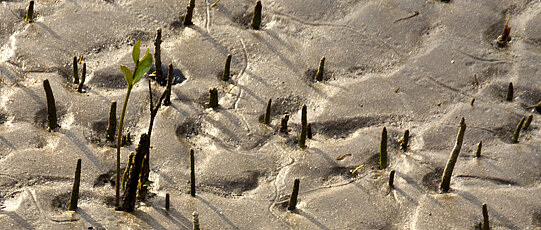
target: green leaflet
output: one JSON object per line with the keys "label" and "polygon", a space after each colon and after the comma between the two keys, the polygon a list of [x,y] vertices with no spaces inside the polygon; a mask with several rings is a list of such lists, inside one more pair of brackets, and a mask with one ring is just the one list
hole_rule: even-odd
{"label": "green leaflet", "polygon": [[132,85],[133,85],[139,81],[150,69],[152,65],[153,59],[151,54],[150,54],[148,48],[143,58],[141,59],[136,67],[136,68],[133,79]]}
{"label": "green leaflet", "polygon": [[132,85],[133,79],[133,77],[131,71],[128,67],[124,65],[120,65],[120,67],[122,71],[124,74],[125,79],[128,85]]}
{"label": "green leaflet", "polygon": [[133,48],[132,53],[132,57],[135,64],[137,64],[138,59],[139,61],[140,55],[140,47],[141,41],[139,41],[141,40],[137,41]]}

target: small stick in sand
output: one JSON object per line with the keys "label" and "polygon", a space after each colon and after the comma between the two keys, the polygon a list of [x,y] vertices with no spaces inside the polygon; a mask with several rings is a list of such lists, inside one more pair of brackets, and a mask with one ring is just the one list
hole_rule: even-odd
{"label": "small stick in sand", "polygon": [[294,210],[296,209],[298,193],[299,191],[300,180],[299,179],[295,179],[294,181],[294,185],[292,191],[288,205],[288,210]]}
{"label": "small stick in sand", "polygon": [[232,57],[232,55],[230,54],[228,54],[225,64],[223,73],[222,74],[222,81],[229,81],[230,77],[230,68]]}
{"label": "small stick in sand", "polygon": [[288,126],[289,114],[285,114],[283,118],[281,120],[280,132],[285,133],[289,132],[288,131]]}
{"label": "small stick in sand", "polygon": [[164,78],[163,80],[163,73],[161,59],[161,47],[162,39],[161,41],[162,36],[162,32],[161,28],[158,28],[156,32],[156,36],[154,41],[155,49],[154,57],[155,63],[155,79],[160,85],[164,85],[166,83]]}
{"label": "small stick in sand", "polygon": [[481,157],[482,145],[482,141],[480,141],[477,148],[475,156],[476,158],[480,158]]}
{"label": "small stick in sand", "polygon": [[79,84],[78,67],[78,60],[76,56],[74,56],[73,59],[73,78],[74,84]]}
{"label": "small stick in sand", "polygon": [[209,91],[209,102],[205,103],[205,105],[211,108],[214,108],[218,107],[218,90],[215,88],[210,88]]}
{"label": "small stick in sand", "polygon": [[325,57],[323,57],[320,59],[319,68],[318,66],[318,71],[317,71],[315,79],[318,81],[322,81],[323,80],[324,70],[325,61]]}
{"label": "small stick in sand", "polygon": [[518,139],[519,139],[520,132],[525,121],[525,117],[522,117],[513,134],[512,141],[514,143],[518,143]]}
{"label": "small stick in sand", "polygon": [[73,186],[71,194],[71,198],[70,198],[68,210],[71,211],[76,211],[78,207],[77,207],[79,195],[80,180],[81,172],[81,159],[78,159],[76,168]]}
{"label": "small stick in sand", "polygon": [[489,219],[487,206],[484,202],[482,205],[483,222],[482,226],[482,230],[489,230],[490,228],[489,223]]}
{"label": "small stick in sand", "polygon": [[193,11],[195,7],[195,0],[190,0],[189,5],[188,4],[187,8],[183,23],[184,26],[189,26],[193,25],[192,19],[193,15]]}
{"label": "small stick in sand", "polygon": [[173,66],[171,63],[168,67],[168,72],[166,90],[165,94],[166,93],[165,97],[164,102],[163,101],[164,106],[169,106],[171,103],[170,99],[171,95],[172,86],[173,70]]}
{"label": "small stick in sand", "polygon": [[197,212],[193,212],[192,214],[193,218],[193,230],[200,230],[199,221],[199,216]]}
{"label": "small stick in sand", "polygon": [[312,130],[311,123],[308,123],[307,126],[307,137],[308,139],[312,139],[313,135]]}
{"label": "small stick in sand", "polygon": [[390,188],[394,188],[394,182],[395,170],[393,170],[395,169],[391,170],[388,182]]}
{"label": "small stick in sand", "polygon": [[533,117],[533,115],[529,115],[526,120],[524,124],[524,128],[523,129],[525,130],[529,128],[531,124]]}
{"label": "small stick in sand", "polygon": [[47,114],[48,128],[49,130],[53,130],[60,126],[58,125],[57,120],[57,113],[56,109],[54,96],[50,85],[48,79],[45,79],[43,82],[44,89],[46,94],[47,104]]}
{"label": "small stick in sand", "polygon": [[190,151],[190,195],[193,197],[195,197],[196,193],[195,180],[195,166],[194,151],[192,148]]}
{"label": "small stick in sand", "polygon": [[514,89],[513,91],[513,85],[511,81],[508,86],[507,96],[506,97],[506,101],[512,101],[513,99],[513,95],[514,93],[513,94]]}
{"label": "small stick in sand", "polygon": [[510,12],[508,12],[506,22],[504,26],[504,29],[502,33],[497,39],[496,41],[498,46],[502,48],[503,47],[505,47],[511,39],[510,33],[511,29],[512,28],[508,26],[510,17]]}
{"label": "small stick in sand", "polygon": [[263,123],[267,125],[270,125],[271,119],[271,109],[272,99],[269,99],[267,104],[266,107],[265,113],[264,115],[264,119]]}
{"label": "small stick in sand", "polygon": [[213,4],[212,3],[210,7],[214,7],[216,4],[220,2],[220,0],[215,1]]}
{"label": "small stick in sand", "polygon": [[541,101],[539,101],[537,105],[536,103],[536,105],[527,107],[527,109],[533,109],[531,108],[535,109],[538,113],[541,113]]}
{"label": "small stick in sand", "polygon": [[384,127],[382,131],[382,134],[380,146],[380,156],[379,167],[380,169],[384,169],[386,168],[388,164],[387,159],[387,148],[388,140],[386,127]]}
{"label": "small stick in sand", "polygon": [[165,202],[165,209],[168,210],[170,209],[170,194],[168,193],[166,193]]}
{"label": "small stick in sand", "polygon": [[471,107],[473,107],[475,102],[475,98],[472,98],[471,102],[470,103]]}
{"label": "small stick in sand", "polygon": [[301,130],[299,139],[298,144],[299,147],[304,148],[306,147],[307,126],[307,109],[306,105],[304,105],[302,106],[301,115]]}
{"label": "small stick in sand", "polygon": [[113,141],[115,137],[116,128],[117,122],[116,113],[117,103],[116,101],[112,101],[111,103],[109,115],[107,131],[106,132],[106,139],[110,141]]}
{"label": "small stick in sand", "polygon": [[257,2],[254,8],[254,12],[253,17],[251,23],[251,27],[255,30],[259,30],[262,20],[262,6],[261,1],[257,1]]}
{"label": "small stick in sand", "polygon": [[447,163],[445,167],[440,186],[441,191],[443,192],[447,192],[450,188],[450,183],[452,172],[453,170],[459,155],[462,145],[466,128],[465,118],[462,118],[459,125],[460,126],[459,131],[456,138],[456,142],[454,147],[450,155]]}
{"label": "small stick in sand", "polygon": [[34,2],[35,1],[31,0],[29,3],[29,4],[26,15],[25,20],[26,21],[30,23],[34,22],[33,21]]}
{"label": "small stick in sand", "polygon": [[409,143],[410,134],[409,130],[406,130],[404,133],[404,134],[403,138],[399,141],[401,146],[401,148],[403,151],[407,151],[407,150]]}
{"label": "small stick in sand", "polygon": [[78,85],[77,92],[82,93],[82,92],[84,85],[86,77],[86,62],[83,62],[83,67],[82,72],[81,79]]}

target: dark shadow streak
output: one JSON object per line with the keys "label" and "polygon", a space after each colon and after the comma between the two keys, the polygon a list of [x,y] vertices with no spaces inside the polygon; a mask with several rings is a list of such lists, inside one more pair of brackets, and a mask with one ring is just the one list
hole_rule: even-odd
{"label": "dark shadow streak", "polygon": [[158,221],[148,214],[142,211],[136,210],[132,213],[133,215],[133,216],[147,224],[153,229],[164,230],[168,230],[162,225],[161,225],[159,221]]}
{"label": "dark shadow streak", "polygon": [[4,143],[10,150],[14,151],[16,150],[15,146],[4,137],[2,136],[0,136],[0,141]]}
{"label": "dark shadow streak", "polygon": [[197,196],[196,198],[212,210],[213,210],[215,214],[219,216],[221,218],[234,229],[240,229],[235,225],[214,206],[211,204],[206,200],[200,196]]}
{"label": "dark shadow streak", "polygon": [[318,226],[319,229],[327,230],[330,228],[328,228],[324,225],[318,221],[313,217],[311,216],[307,213],[301,210],[298,210],[298,209],[294,212],[302,216],[307,219],[312,223],[317,226]]}
{"label": "dark shadow streak", "polygon": [[190,28],[199,33],[202,37],[206,39],[218,50],[225,56],[227,56],[230,52],[227,48],[218,43],[210,34],[200,28],[196,26],[191,26]]}
{"label": "dark shadow streak", "polygon": [[93,162],[93,163],[102,173],[106,173],[107,172],[106,168],[99,159],[95,156],[93,152],[80,141],[71,131],[67,130],[63,130],[66,137],[74,144],[75,144],[78,149],[84,153],[89,160]]}
{"label": "dark shadow streak", "polygon": [[174,225],[181,228],[182,229],[191,229],[192,227],[192,222],[183,216],[173,208],[170,208],[168,211],[161,208],[158,208],[154,206],[152,206],[156,212],[160,214],[171,221]]}
{"label": "dark shadow streak", "polygon": [[80,208],[77,210],[77,214],[80,216],[94,228],[98,230],[107,229],[104,227],[94,219],[85,211],[82,209]]}
{"label": "dark shadow streak", "polygon": [[[511,229],[520,229],[520,228],[512,224],[510,220],[506,218],[494,208],[490,209],[490,204],[487,204],[489,208],[489,215],[493,218],[497,219],[508,228]],[[478,207],[480,212],[483,202],[479,201],[477,197],[466,191],[456,191],[457,195],[461,196],[463,198]]]}
{"label": "dark shadow streak", "polygon": [[17,213],[13,212],[6,212],[8,213],[4,213],[12,219],[23,228],[28,230],[31,229],[36,229],[33,226],[20,216]]}
{"label": "dark shadow streak", "polygon": [[36,22],[33,24],[35,24],[42,28],[42,29],[46,31],[50,34],[56,39],[61,40],[61,38],[57,33],[52,30],[46,25],[41,22]]}

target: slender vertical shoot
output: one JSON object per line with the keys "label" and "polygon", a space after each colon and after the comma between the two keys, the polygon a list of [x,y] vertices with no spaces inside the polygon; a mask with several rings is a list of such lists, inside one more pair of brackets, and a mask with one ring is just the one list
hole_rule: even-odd
{"label": "slender vertical shoot", "polygon": [[385,169],[388,165],[388,161],[387,157],[388,157],[387,149],[388,143],[388,139],[386,127],[384,127],[382,131],[382,134],[380,146],[380,158],[379,165],[380,169]]}
{"label": "slender vertical shoot", "polygon": [[489,219],[487,206],[484,202],[482,205],[483,222],[482,229],[483,230],[489,230],[490,228],[489,223]]}
{"label": "slender vertical shoot", "polygon": [[320,60],[320,61],[317,73],[316,72],[316,77],[315,77],[317,81],[321,81],[323,80],[324,70],[325,61],[325,57],[322,57]]}
{"label": "slender vertical shoot", "polygon": [[288,205],[288,210],[294,210],[296,209],[298,194],[299,190],[300,180],[299,179],[295,179],[294,181],[294,185],[292,191]]}
{"label": "slender vertical shoot", "polygon": [[48,79],[45,79],[43,82],[44,89],[46,94],[47,104],[47,114],[48,128],[49,130],[53,130],[59,127],[57,120],[57,111],[56,109],[54,96],[50,85]]}
{"label": "slender vertical shoot", "polygon": [[408,130],[407,129],[404,133],[404,135],[400,144],[401,144],[401,149],[405,151],[407,151],[408,145],[409,145],[410,131]]}
{"label": "slender vertical shoot", "polygon": [[230,68],[232,57],[232,55],[230,54],[228,54],[225,64],[223,73],[222,74],[222,81],[229,81],[230,77]]}
{"label": "slender vertical shoot", "polygon": [[285,114],[283,118],[281,120],[280,132],[285,133],[289,132],[288,131],[288,126],[289,114]]}
{"label": "slender vertical shoot", "polygon": [[529,115],[526,120],[524,124],[524,128],[522,129],[526,129],[525,130],[529,128],[533,119],[533,115]]}
{"label": "slender vertical shoot", "polygon": [[27,22],[32,23],[33,21],[34,4],[34,1],[32,0],[29,3],[29,4],[26,15],[25,20]]}
{"label": "slender vertical shoot", "polygon": [[513,99],[514,90],[513,89],[513,85],[511,81],[508,86],[507,96],[506,97],[506,101],[512,101]]}
{"label": "slender vertical shoot", "polygon": [[168,210],[170,209],[170,194],[168,193],[166,193],[165,202],[165,209]]}
{"label": "slender vertical shoot", "polygon": [[475,156],[476,158],[480,158],[481,157],[482,147],[482,141],[480,141],[477,148]]}
{"label": "slender vertical shoot", "polygon": [[184,26],[189,26],[193,25],[192,19],[193,15],[193,11],[195,7],[195,0],[190,0],[189,5],[188,4],[187,8],[183,23]]}
{"label": "slender vertical shoot", "polygon": [[194,151],[192,148],[190,151],[190,195],[193,197],[195,197],[196,193],[195,178],[195,164]]}
{"label": "slender vertical shoot", "polygon": [[193,212],[192,214],[193,218],[193,230],[200,230],[199,221],[199,216],[197,212]]}
{"label": "slender vertical shoot", "polygon": [[302,106],[301,115],[301,130],[299,139],[298,144],[299,147],[304,148],[306,147],[307,126],[307,109],[306,105],[304,105]]}
{"label": "slender vertical shoot", "polygon": [[394,182],[395,170],[393,170],[395,169],[391,170],[388,182],[390,188],[394,188]]}
{"label": "slender vertical shoot", "polygon": [[116,129],[117,123],[116,111],[117,107],[117,103],[116,101],[112,101],[110,107],[110,109],[108,121],[108,125],[106,133],[106,139],[110,141],[114,140],[115,136]]}
{"label": "slender vertical shoot", "polygon": [[77,159],[77,164],[75,172],[74,181],[73,185],[70,199],[69,204],[68,210],[71,211],[76,211],[78,207],[77,207],[79,195],[80,180],[81,172],[81,159]]}
{"label": "slender vertical shoot", "polygon": [[520,141],[518,141],[520,133],[520,132],[525,121],[525,117],[522,117],[513,134],[512,141],[513,143],[517,143]]}
{"label": "slender vertical shoot", "polygon": [[218,107],[218,90],[215,88],[210,88],[209,91],[209,102],[208,102],[204,104],[211,108],[215,108]]}
{"label": "slender vertical shoot", "polygon": [[83,66],[81,78],[80,82],[79,82],[77,91],[80,93],[82,93],[82,92],[84,85],[86,77],[86,62],[83,62]]}
{"label": "slender vertical shoot", "polygon": [[171,95],[172,86],[173,72],[173,66],[171,63],[168,67],[167,83],[166,88],[166,95],[163,103],[165,107],[166,106],[169,106],[171,103],[170,99]]}
{"label": "slender vertical shoot", "polygon": [[447,192],[450,188],[450,183],[452,172],[453,170],[459,155],[462,145],[466,128],[465,118],[461,118],[461,120],[459,126],[459,131],[457,135],[455,145],[451,153],[447,163],[445,167],[440,186],[441,191],[443,192]]}
{"label": "slender vertical shoot", "polygon": [[154,55],[155,63],[155,71],[156,79],[155,79],[160,85],[164,85],[166,83],[164,78],[163,77],[163,73],[161,59],[161,54],[162,32],[161,28],[158,28],[156,32],[156,36],[154,41],[155,51]]}
{"label": "slender vertical shoot", "polygon": [[73,78],[74,84],[79,84],[78,67],[78,60],[76,56],[74,56],[73,59]]}
{"label": "slender vertical shoot", "polygon": [[262,19],[262,6],[261,1],[257,1],[257,2],[254,8],[254,12],[251,24],[251,27],[255,30],[259,30],[261,25]]}
{"label": "slender vertical shoot", "polygon": [[267,125],[270,125],[271,119],[271,109],[272,99],[269,99],[267,104],[266,107],[265,113],[264,115],[264,119],[263,123]]}

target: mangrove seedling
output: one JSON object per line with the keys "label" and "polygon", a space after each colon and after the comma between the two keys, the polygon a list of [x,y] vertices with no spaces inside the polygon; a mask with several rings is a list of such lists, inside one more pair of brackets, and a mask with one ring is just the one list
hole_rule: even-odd
{"label": "mangrove seedling", "polygon": [[384,169],[388,166],[388,162],[387,158],[388,154],[387,152],[388,140],[386,127],[384,127],[382,131],[382,134],[380,148],[380,156],[379,167],[380,169]]}
{"label": "mangrove seedling", "polygon": [[[115,206],[119,207],[120,195],[120,183],[118,183],[120,180],[120,151],[122,138],[123,124],[124,119],[128,101],[131,91],[134,85],[141,80],[141,79],[150,69],[152,65],[152,57],[147,48],[147,50],[144,56],[140,59],[140,47],[141,41],[137,41],[133,48],[132,53],[132,57],[134,62],[134,66],[133,73],[127,66],[121,65],[119,66],[122,71],[125,79],[127,83],[127,91],[122,110],[119,125],[117,139],[117,174],[115,186]],[[134,185],[137,186],[137,183]]]}
{"label": "mangrove seedling", "polygon": [[26,14],[25,21],[31,23],[33,22],[34,3],[34,1],[32,0],[29,3],[28,8]]}
{"label": "mangrove seedling", "polygon": [[391,170],[388,182],[390,188],[394,188],[394,182],[395,170],[393,170],[395,169]]}
{"label": "mangrove seedling", "polygon": [[288,126],[289,114],[285,114],[283,118],[281,120],[281,124],[280,129],[279,131],[283,133],[287,133],[288,131]]}
{"label": "mangrove seedling", "polygon": [[46,94],[47,104],[47,114],[48,128],[49,130],[53,130],[59,127],[57,120],[57,113],[56,109],[54,96],[50,85],[48,79],[45,79],[43,82],[44,89]]}
{"label": "mangrove seedling", "polygon": [[143,133],[140,138],[140,142],[135,150],[135,155],[133,159],[133,164],[131,164],[127,182],[122,201],[122,210],[126,212],[132,212],[135,208],[136,197],[138,188],[138,183],[140,175],[142,170],[143,160],[149,149],[150,141],[148,134]]}
{"label": "mangrove seedling", "polygon": [[508,86],[507,96],[506,97],[506,101],[512,101],[513,99],[513,85],[511,81]]}
{"label": "mangrove seedling", "polygon": [[188,4],[186,12],[183,23],[184,26],[189,26],[193,25],[192,19],[193,15],[193,11],[195,7],[195,0],[190,0],[189,4]]}
{"label": "mangrove seedling", "polygon": [[512,141],[513,143],[517,143],[520,141],[518,141],[520,133],[520,132],[525,121],[525,117],[522,117],[513,134]]}
{"label": "mangrove seedling", "polygon": [[193,230],[200,230],[199,221],[199,216],[197,212],[193,212],[192,214],[193,218]]}
{"label": "mangrove seedling", "polygon": [[229,81],[230,77],[230,68],[232,57],[232,55],[230,54],[228,54],[225,64],[223,73],[222,74],[222,81]]}
{"label": "mangrove seedling", "polygon": [[74,84],[79,84],[78,67],[78,60],[76,56],[74,56],[73,59],[73,78]]}
{"label": "mangrove seedling", "polygon": [[116,111],[117,106],[117,102],[116,101],[112,101],[111,103],[109,115],[107,131],[106,132],[106,138],[109,142],[110,141],[114,140],[117,122]]}
{"label": "mangrove seedling", "polygon": [[214,108],[218,107],[218,90],[215,88],[210,88],[209,91],[209,102],[205,103],[205,105],[211,108]]}
{"label": "mangrove seedling", "polygon": [[533,119],[533,115],[529,115],[526,120],[524,124],[524,130],[528,129],[530,126]]}
{"label": "mangrove seedling", "polygon": [[306,105],[304,105],[302,106],[301,115],[301,130],[299,139],[298,144],[299,147],[304,148],[306,147],[307,126],[307,109]]}
{"label": "mangrove seedling", "polygon": [[307,126],[307,137],[308,139],[312,139],[313,135],[312,130],[311,123],[308,123]]}
{"label": "mangrove seedling", "polygon": [[403,138],[400,141],[401,148],[403,151],[407,151],[407,147],[408,149],[410,135],[409,130],[405,130]]}
{"label": "mangrove seedling", "polygon": [[166,193],[165,200],[165,209],[168,210],[170,209],[170,194],[168,193]]}
{"label": "mangrove seedling", "polygon": [[450,183],[452,172],[453,170],[459,155],[462,145],[466,128],[466,125],[465,120],[462,116],[460,123],[459,124],[459,131],[457,135],[455,145],[450,155],[447,163],[444,170],[441,183],[440,188],[442,192],[447,192],[450,188]]}
{"label": "mangrove seedling", "polygon": [[264,115],[264,119],[263,123],[267,125],[270,125],[271,119],[271,109],[272,99],[269,99],[267,104],[266,107],[265,113]]}
{"label": "mangrove seedling", "polygon": [[86,62],[83,62],[83,67],[82,72],[81,79],[78,85],[77,92],[82,93],[83,88],[86,77]]}
{"label": "mangrove seedling", "polygon": [[75,173],[73,186],[69,203],[68,211],[76,211],[78,207],[77,207],[79,195],[80,180],[81,172],[81,159],[78,159],[76,168]]}
{"label": "mangrove seedling", "polygon": [[169,106],[171,103],[170,99],[171,95],[172,86],[173,70],[173,66],[171,63],[168,67],[167,83],[166,88],[166,93],[165,97],[164,102],[163,101],[164,106]]}
{"label": "mangrove seedling", "polygon": [[315,79],[318,81],[322,81],[323,79],[324,71],[325,57],[322,57],[320,60],[318,69]]}
{"label": "mangrove seedling", "polygon": [[294,181],[294,185],[292,191],[288,205],[288,210],[294,210],[296,209],[298,193],[299,191],[299,187],[300,181],[299,179],[295,179]]}
{"label": "mangrove seedling", "polygon": [[473,107],[475,102],[475,98],[472,98],[471,102],[470,103],[471,107]]}
{"label": "mangrove seedling", "polygon": [[194,151],[192,148],[190,151],[190,195],[193,197],[195,197],[196,193],[195,180],[195,164]]}
{"label": "mangrove seedling", "polygon": [[480,141],[477,148],[475,156],[476,158],[480,158],[481,157],[482,145],[482,141]]}
{"label": "mangrove seedling", "polygon": [[510,17],[510,12],[508,12],[506,22],[504,26],[504,29],[502,33],[497,39],[496,41],[498,46],[501,47],[505,47],[511,39],[510,33],[511,29],[512,28],[508,26]]}
{"label": "mangrove seedling", "polygon": [[254,12],[253,17],[251,23],[251,27],[255,30],[259,30],[261,25],[262,19],[262,6],[261,1],[257,1],[257,2],[254,8]]}
{"label": "mangrove seedling", "polygon": [[125,190],[126,181],[127,181],[129,174],[130,171],[133,164],[134,158],[136,153],[137,152],[134,151],[130,152],[129,159],[126,165],[125,170],[122,177],[122,190]]}
{"label": "mangrove seedling", "polygon": [[158,28],[156,34],[155,41],[154,39],[155,51],[154,55],[155,67],[155,80],[161,85],[165,85],[165,80],[163,77],[163,72],[161,64],[161,47],[162,39],[161,41],[162,36],[162,32],[161,28]]}

